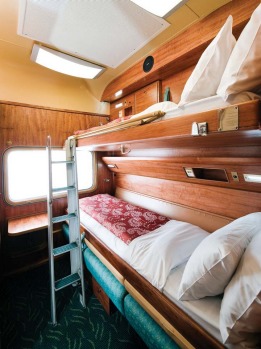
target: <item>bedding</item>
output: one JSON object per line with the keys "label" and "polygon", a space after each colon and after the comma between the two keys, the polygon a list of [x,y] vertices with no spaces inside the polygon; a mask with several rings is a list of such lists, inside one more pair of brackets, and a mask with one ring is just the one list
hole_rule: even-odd
{"label": "bedding", "polygon": [[210,234],[209,233],[198,227],[189,223],[172,220],[161,227],[131,242],[127,251],[126,252],[125,260],[140,274],[144,277],[154,286],[161,291],[162,291],[169,273],[174,268],[186,261],[199,243]]}
{"label": "bedding", "polygon": [[[254,258],[256,251],[251,246],[259,246],[255,240],[257,235],[260,236],[261,212],[254,213],[238,219],[222,228],[211,234],[194,225],[170,219],[158,228],[146,234],[137,237],[127,244],[88,214],[81,210],[81,224],[147,280],[172,302],[221,343],[226,340],[220,330],[222,318],[230,319],[225,310],[229,309],[228,305],[223,305],[223,315],[221,315],[222,303],[229,302],[233,310],[233,297],[235,286],[239,287],[238,292],[242,289],[238,282],[241,278],[242,271],[240,266],[246,258]],[[222,294],[204,297],[196,300],[180,300],[179,290],[188,262],[200,245],[205,246],[201,251],[202,255],[207,256],[212,253],[213,248],[222,251],[218,237],[221,241],[221,245],[228,243],[228,252],[239,246],[240,256],[244,253],[244,258],[239,262],[240,257],[232,258],[234,270],[227,273],[230,275],[227,280],[223,274],[220,274],[225,281],[226,286],[224,299]],[[254,313],[246,312],[246,320],[252,315],[256,318],[256,306],[260,306],[260,282],[254,284],[254,291],[251,295],[254,308]],[[235,348],[233,342],[226,341],[228,348]],[[221,264],[228,272],[228,267],[223,259]],[[236,270],[235,274],[230,283],[231,274]],[[235,303],[242,297],[238,296],[234,299]],[[210,239],[213,234],[214,240],[209,244]],[[257,265],[258,273],[260,273],[260,265]],[[210,280],[211,284],[215,285],[216,281]],[[114,211],[125,214],[123,210]],[[109,199],[106,206],[102,206],[106,211]],[[254,276],[247,272],[249,278]],[[197,268],[196,262],[192,268]],[[257,298],[252,297],[255,293]],[[237,245],[237,240],[241,241]],[[203,244],[207,242],[207,247]],[[226,330],[227,325],[223,325]],[[244,273],[246,269],[242,268]]]}
{"label": "bedding", "polygon": [[[177,286],[181,279],[184,268],[187,263],[181,263],[178,267],[171,269],[167,277],[167,281],[162,290],[162,293],[173,302],[177,305],[199,324],[221,342],[221,339],[218,324],[221,299],[220,297],[210,297],[196,301],[188,302],[179,301],[177,297]],[[89,231],[101,241],[107,245],[117,255],[126,261],[129,255],[128,249],[130,249],[130,245],[127,245],[94,219],[81,210],[80,209],[81,220],[81,224]],[[195,240],[201,240],[205,235],[204,230],[202,233],[200,231]],[[142,238],[145,236],[142,236],[135,239],[134,242]],[[199,303],[200,307],[197,307]],[[164,227],[163,225],[160,229]]]}
{"label": "bedding", "polygon": [[201,242],[192,254],[186,266],[181,282],[179,290],[179,299],[184,300],[188,300],[199,299],[208,296],[214,296],[223,293],[237,267],[245,249],[255,234],[260,233],[261,221],[261,212],[256,212],[237,219],[224,227],[214,232]]}
{"label": "bedding", "polygon": [[145,209],[141,207],[135,206],[115,197],[113,197],[107,194],[100,194],[85,198],[79,200],[79,208],[91,216],[128,245],[133,240],[138,237],[156,229],[170,220],[168,218],[151,211]]}
{"label": "bedding", "polygon": [[93,136],[122,130],[154,122],[165,120],[176,117],[199,113],[201,112],[223,108],[236,104],[237,105],[241,103],[257,99],[261,99],[260,95],[254,93],[245,91],[240,93],[230,96],[225,102],[221,96],[216,95],[196,101],[185,103],[184,105],[180,106],[173,102],[162,102],[154,104],[140,113],[122,118],[119,118],[102,126],[91,128],[87,130],[79,130],[74,132],[74,136],[78,139],[85,138]]}
{"label": "bedding", "polygon": [[183,90],[179,104],[179,107],[189,102],[191,102],[215,95],[227,63],[233,49],[236,43],[236,40],[232,33],[232,27],[233,19],[231,15],[230,15],[216,36],[204,51],[192,73],[187,81]]}
{"label": "bedding", "polygon": [[206,297],[198,300],[188,301],[179,301],[178,291],[184,270],[186,266],[186,262],[171,270],[170,272],[163,290],[163,294],[167,296],[173,303],[177,305],[193,319],[198,323],[222,343],[222,339],[219,328],[220,308],[221,308],[222,296]]}
{"label": "bedding", "polygon": [[230,96],[243,91],[248,91],[257,92],[261,87],[261,43],[260,45],[261,37],[261,3],[253,13],[249,21],[243,30],[231,54],[217,90],[217,94],[221,96],[226,101]]}
{"label": "bedding", "polygon": [[240,348],[261,348],[261,253],[261,229],[253,238],[247,247],[236,271],[231,281],[225,289],[224,296],[221,304],[220,321],[220,327],[221,333],[224,343],[233,344]]}

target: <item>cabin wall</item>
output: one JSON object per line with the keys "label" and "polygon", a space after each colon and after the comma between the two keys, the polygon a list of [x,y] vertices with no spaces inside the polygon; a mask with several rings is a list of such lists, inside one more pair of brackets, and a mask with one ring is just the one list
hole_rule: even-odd
{"label": "cabin wall", "polygon": [[[3,192],[3,170],[3,154],[8,148],[18,146],[46,146],[47,135],[52,135],[52,146],[63,146],[67,137],[72,135],[75,130],[82,129],[86,129],[107,122],[107,115],[103,115],[87,113],[82,113],[73,111],[53,109],[15,103],[0,102],[0,131],[1,135],[0,140],[1,168],[0,178],[2,187],[0,200],[2,253],[1,254],[4,259],[4,270],[8,271],[8,265],[11,265],[13,261],[8,260],[8,252],[6,248],[7,236],[7,223],[8,219],[22,217],[39,213],[47,212],[46,200],[40,202],[15,206],[11,206],[5,202]],[[101,154],[98,158],[99,177],[97,190],[93,193],[104,192],[110,192],[111,182],[104,182],[105,177],[111,180],[112,176],[101,161]],[[64,214],[67,203],[66,198],[60,198],[55,200],[53,207],[54,209],[54,215],[60,215]],[[12,237],[8,239],[16,239],[18,238]]]}
{"label": "cabin wall", "polygon": [[1,79],[0,90],[0,99],[3,100],[47,107],[73,110],[105,114],[109,114],[109,107],[108,103],[100,102],[91,92],[88,87],[86,80],[58,73],[30,61],[30,57],[31,47],[27,48],[0,40],[0,75]]}

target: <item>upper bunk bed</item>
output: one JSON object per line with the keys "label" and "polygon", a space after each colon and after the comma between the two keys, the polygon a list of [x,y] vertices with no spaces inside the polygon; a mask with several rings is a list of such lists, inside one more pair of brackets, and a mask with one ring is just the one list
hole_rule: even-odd
{"label": "upper bunk bed", "polygon": [[[91,150],[100,151],[114,151],[119,150],[124,154],[127,148],[158,148],[198,146],[213,147],[225,146],[260,145],[260,115],[261,73],[260,59],[261,55],[260,40],[260,29],[261,7],[260,2],[246,24],[242,17],[246,9],[239,8],[240,16],[235,12],[236,20],[241,26],[245,24],[237,41],[233,33],[234,25],[232,16],[227,11],[228,16],[213,40],[205,48],[184,87],[178,104],[169,101],[155,104],[138,114],[120,117],[107,124],[97,128],[83,131],[77,131],[75,135],[78,145],[87,147]],[[238,8],[234,5],[234,11]]]}
{"label": "upper bunk bed", "polygon": [[90,150],[97,151],[115,151],[119,150],[123,153],[129,149],[142,148],[166,148],[188,146],[198,147],[207,146],[221,146],[257,145],[261,145],[261,134],[260,130],[261,110],[261,106],[259,98],[249,101],[231,105],[225,107],[184,115],[166,118],[175,108],[166,113],[157,105],[154,106],[155,111],[146,111],[125,121],[113,122],[108,124],[86,132],[78,132],[75,136],[77,140],[77,145],[86,147]]}

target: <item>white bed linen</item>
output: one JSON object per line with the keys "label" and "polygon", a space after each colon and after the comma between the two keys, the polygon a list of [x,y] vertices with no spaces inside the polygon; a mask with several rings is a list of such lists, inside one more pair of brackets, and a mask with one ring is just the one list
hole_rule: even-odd
{"label": "white bed linen", "polygon": [[210,333],[222,343],[222,340],[219,327],[219,320],[222,297],[220,296],[210,297],[206,297],[199,300],[187,301],[178,301],[178,291],[181,280],[186,263],[184,263],[176,268],[171,270],[165,285],[163,289],[163,294],[170,299],[173,303],[177,305],[192,318]]}
{"label": "white bed linen", "polygon": [[80,221],[83,226],[94,235],[99,239],[105,243],[109,248],[123,259],[125,260],[125,256],[128,245],[124,243],[121,239],[118,238],[106,228],[93,218],[82,210],[80,210]]}
{"label": "white bed linen", "polygon": [[[162,293],[174,303],[178,305],[181,309],[194,319],[198,323],[222,343],[222,341],[219,329],[219,315],[221,304],[221,299],[219,296],[213,297],[206,297],[206,298],[194,301],[179,301],[177,297],[179,286],[186,263],[186,262],[181,265],[171,270],[164,287]],[[126,244],[98,222],[80,209],[80,220],[82,225],[94,235],[103,242],[115,253],[124,260],[126,261],[127,253],[129,246]]]}
{"label": "white bed linen", "polygon": [[171,220],[160,227],[149,233],[141,236],[135,239],[130,243],[127,251],[126,252],[126,260],[135,270],[149,281],[153,286],[162,291],[170,271],[177,266],[188,260],[191,254],[200,243],[204,239],[209,235],[209,233],[195,225],[188,223],[175,220]]}
{"label": "white bed linen", "polygon": [[221,97],[217,95],[209,97],[196,101],[184,104],[182,107],[176,107],[167,110],[165,115],[161,118],[156,120],[165,120],[174,117],[193,114],[202,112],[215,109],[222,108],[239,103],[241,103],[256,99],[260,99],[261,97],[251,92],[243,92],[236,95],[232,96],[225,102]]}
{"label": "white bed linen", "polygon": [[193,114],[215,109],[222,108],[235,104],[241,103],[256,99],[261,99],[261,96],[251,92],[242,92],[235,95],[231,95],[225,102],[221,97],[217,95],[209,97],[199,100],[187,103],[180,107],[175,103],[171,102],[163,102],[157,103],[151,106],[145,110],[138,114],[133,115],[132,118],[151,112],[160,110],[166,113],[163,117],[156,120],[154,122],[180,116]]}

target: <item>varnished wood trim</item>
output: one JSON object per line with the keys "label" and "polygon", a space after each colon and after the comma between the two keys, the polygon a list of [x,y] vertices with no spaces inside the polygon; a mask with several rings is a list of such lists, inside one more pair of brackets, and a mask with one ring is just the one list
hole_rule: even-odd
{"label": "varnished wood trim", "polygon": [[[103,157],[103,161],[108,165],[114,165],[116,166],[109,169],[115,173],[128,174],[151,177],[186,182],[197,184],[251,191],[261,192],[261,184],[255,183],[245,182],[243,174],[261,174],[261,158],[242,158],[238,157],[234,158],[225,158],[213,157],[199,158],[181,157],[177,158],[173,157],[168,158],[166,157]],[[227,178],[226,182],[222,181],[206,179],[191,178],[186,175],[185,168],[200,168],[216,170],[223,170]],[[234,180],[232,176],[232,172],[237,172],[239,181]]]}
{"label": "varnished wood trim", "polygon": [[179,204],[189,206],[193,208],[200,208],[201,210],[223,216],[225,215],[230,218],[235,219],[253,212],[261,211],[261,193],[233,189],[190,183],[155,178],[124,174],[117,174],[116,179],[116,186],[122,188],[139,193],[151,196],[160,199]]}
{"label": "varnished wood trim", "polygon": [[83,111],[79,111],[64,109],[55,108],[51,107],[42,106],[34,105],[23,103],[7,101],[0,100],[0,104],[2,104],[14,106],[18,106],[22,107],[33,108],[37,109],[54,111],[61,112],[79,114],[91,116],[109,117],[109,115],[105,114],[94,113]]}
{"label": "varnished wood trim", "polygon": [[[219,132],[219,125],[217,111],[216,109],[195,114],[170,118],[166,120],[156,122],[110,133],[82,138],[78,140],[78,146],[86,146],[92,150],[119,150],[119,144],[123,144],[130,143],[132,148],[134,143],[139,143],[137,147],[171,147],[175,146],[206,147],[220,146],[249,145],[261,144],[260,115],[260,107],[261,103],[257,100],[254,100],[238,104],[239,110],[239,129],[235,131]],[[196,137],[191,136],[191,130],[193,122],[207,122],[208,126],[208,135],[204,137],[200,136]]]}
{"label": "varnished wood trim", "polygon": [[48,225],[48,220],[47,213],[43,213],[43,214],[34,215],[27,217],[20,218],[14,219],[8,221],[8,234],[9,236],[13,236],[22,235],[31,232],[37,231],[41,229],[46,228]]}

